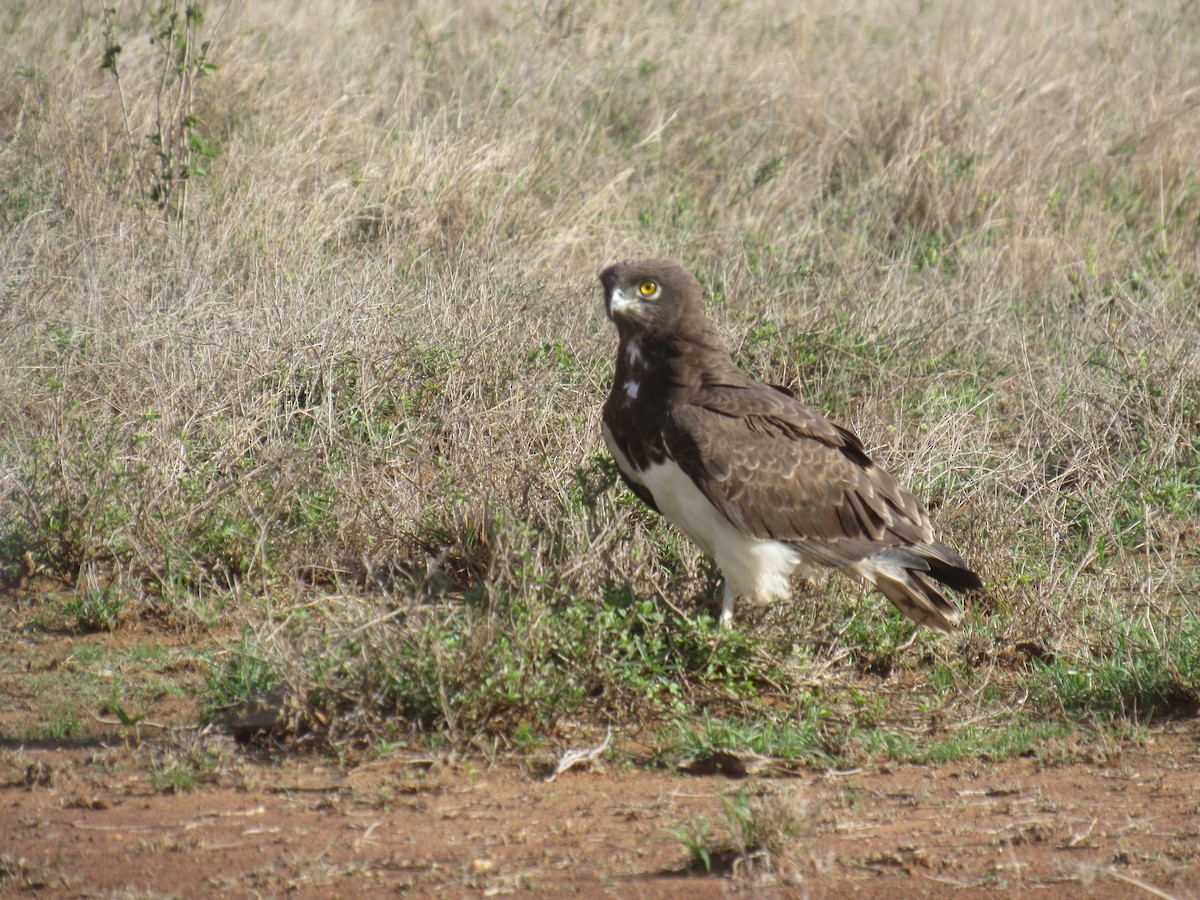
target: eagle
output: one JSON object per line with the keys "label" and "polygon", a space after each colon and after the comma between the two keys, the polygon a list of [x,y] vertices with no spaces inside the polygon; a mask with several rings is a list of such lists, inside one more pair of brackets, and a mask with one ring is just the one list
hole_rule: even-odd
{"label": "eagle", "polygon": [[949,633],[962,616],[943,588],[964,592],[981,588],[981,580],[956,551],[936,539],[927,509],[868,455],[860,438],[794,397],[788,389],[758,382],[739,371],[720,335],[705,317],[702,289],[696,279],[676,263],[655,258],[617,262],[600,273],[607,317],[616,325],[619,339],[614,379],[602,413],[602,435],[626,486],[648,506],[678,526],[720,569],[724,583],[720,625],[731,626],[736,597],[778,602],[790,595],[790,577],[797,568],[833,568],[875,585],[909,620]]}

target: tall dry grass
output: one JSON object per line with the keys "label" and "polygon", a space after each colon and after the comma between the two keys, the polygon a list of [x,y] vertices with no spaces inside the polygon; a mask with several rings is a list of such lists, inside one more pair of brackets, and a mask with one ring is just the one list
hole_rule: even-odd
{"label": "tall dry grass", "polygon": [[[210,4],[195,36],[217,68],[194,81],[192,131],[212,152],[175,211],[139,200],[136,176],[152,177],[164,79],[155,21],[144,3],[117,4],[119,85],[102,66],[105,27],[97,9],[10,5],[0,12],[0,256],[0,567],[15,581],[28,563],[73,585],[85,574],[185,620],[247,616],[241,595],[305,598],[314,584],[365,605],[364,622],[387,616],[371,599],[561,588],[589,605],[615,580],[646,596],[695,594],[699,559],[616,491],[600,460],[597,421],[615,341],[601,314],[594,273],[618,257],[651,254],[680,258],[713,292],[713,314],[746,366],[830,408],[931,503],[946,534],[984,574],[1002,640],[1034,640],[1046,655],[1090,652],[1102,623],[1137,622],[1142,636],[1197,618],[1200,192],[1196,151],[1200,23],[1185,4],[1016,2],[995,10],[966,4],[788,3],[344,3]],[[780,627],[804,631],[830,616],[826,591]]]}

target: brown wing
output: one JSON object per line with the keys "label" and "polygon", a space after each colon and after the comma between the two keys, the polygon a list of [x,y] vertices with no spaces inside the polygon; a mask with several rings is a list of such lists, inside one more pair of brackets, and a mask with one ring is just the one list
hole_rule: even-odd
{"label": "brown wing", "polygon": [[792,543],[815,562],[844,567],[894,547],[934,543],[929,516],[918,500],[868,457],[859,439],[794,398],[748,379],[744,385],[708,385],[672,405],[664,429],[668,452],[730,521],[747,534]]}

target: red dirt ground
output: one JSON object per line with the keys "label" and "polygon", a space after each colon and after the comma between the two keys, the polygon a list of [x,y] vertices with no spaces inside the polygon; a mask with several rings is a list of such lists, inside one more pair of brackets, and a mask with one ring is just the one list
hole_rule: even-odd
{"label": "red dirt ground", "polygon": [[718,874],[688,873],[688,852],[668,831],[699,815],[716,824],[722,820],[720,798],[741,784],[721,776],[693,777],[662,772],[571,770],[548,784],[509,764],[492,769],[390,758],[344,770],[308,758],[243,763],[216,783],[182,795],[156,792],[129,750],[28,748],[5,755],[0,794],[0,878],[7,889],[55,897],[127,895],[388,896],[404,892],[486,896],[530,891],[625,897],[720,896],[735,892],[821,897],[1006,895],[1023,890],[1049,896],[1197,896],[1200,892],[1200,755],[1195,727],[1156,734],[1143,748],[1124,750],[1102,765],[1074,764],[1042,769],[1032,760],[930,767],[903,766],[749,781],[752,791],[790,792],[809,810],[808,826],[770,876],[748,865]]}
{"label": "red dirt ground", "polygon": [[[12,628],[17,608],[0,639],[0,698],[9,698],[0,715],[0,893],[49,897],[252,896],[482,896],[534,892],[544,895],[711,898],[731,894],[810,897],[986,897],[1022,893],[1050,897],[1200,897],[1200,722],[1186,721],[1155,729],[1140,742],[1073,747],[1070,764],[1048,765],[1032,759],[923,766],[875,765],[851,771],[804,770],[794,776],[739,779],[633,768],[578,767],[548,783],[526,763],[412,758],[399,753],[359,764],[285,752],[271,758],[236,747],[229,739],[184,729],[147,735],[141,744],[110,736],[69,745],[18,741],[23,723],[37,722],[48,701],[27,691],[29,666],[66,672],[87,642],[137,641],[138,629],[82,638]],[[717,844],[726,837],[722,799],[743,788],[753,796],[776,794],[803,811],[801,832],[766,867],[759,859],[689,871],[689,851],[673,832],[705,819]],[[206,758],[200,785],[190,792],[166,793],[156,776],[172,759]],[[186,701],[165,694],[145,709],[159,723],[195,721]]]}

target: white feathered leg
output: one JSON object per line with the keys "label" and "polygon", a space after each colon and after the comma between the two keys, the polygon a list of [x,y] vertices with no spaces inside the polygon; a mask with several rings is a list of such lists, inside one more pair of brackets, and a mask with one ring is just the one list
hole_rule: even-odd
{"label": "white feathered leg", "polygon": [[735,595],[727,578],[724,587],[722,609],[719,622],[722,628],[731,628],[735,601]]}

